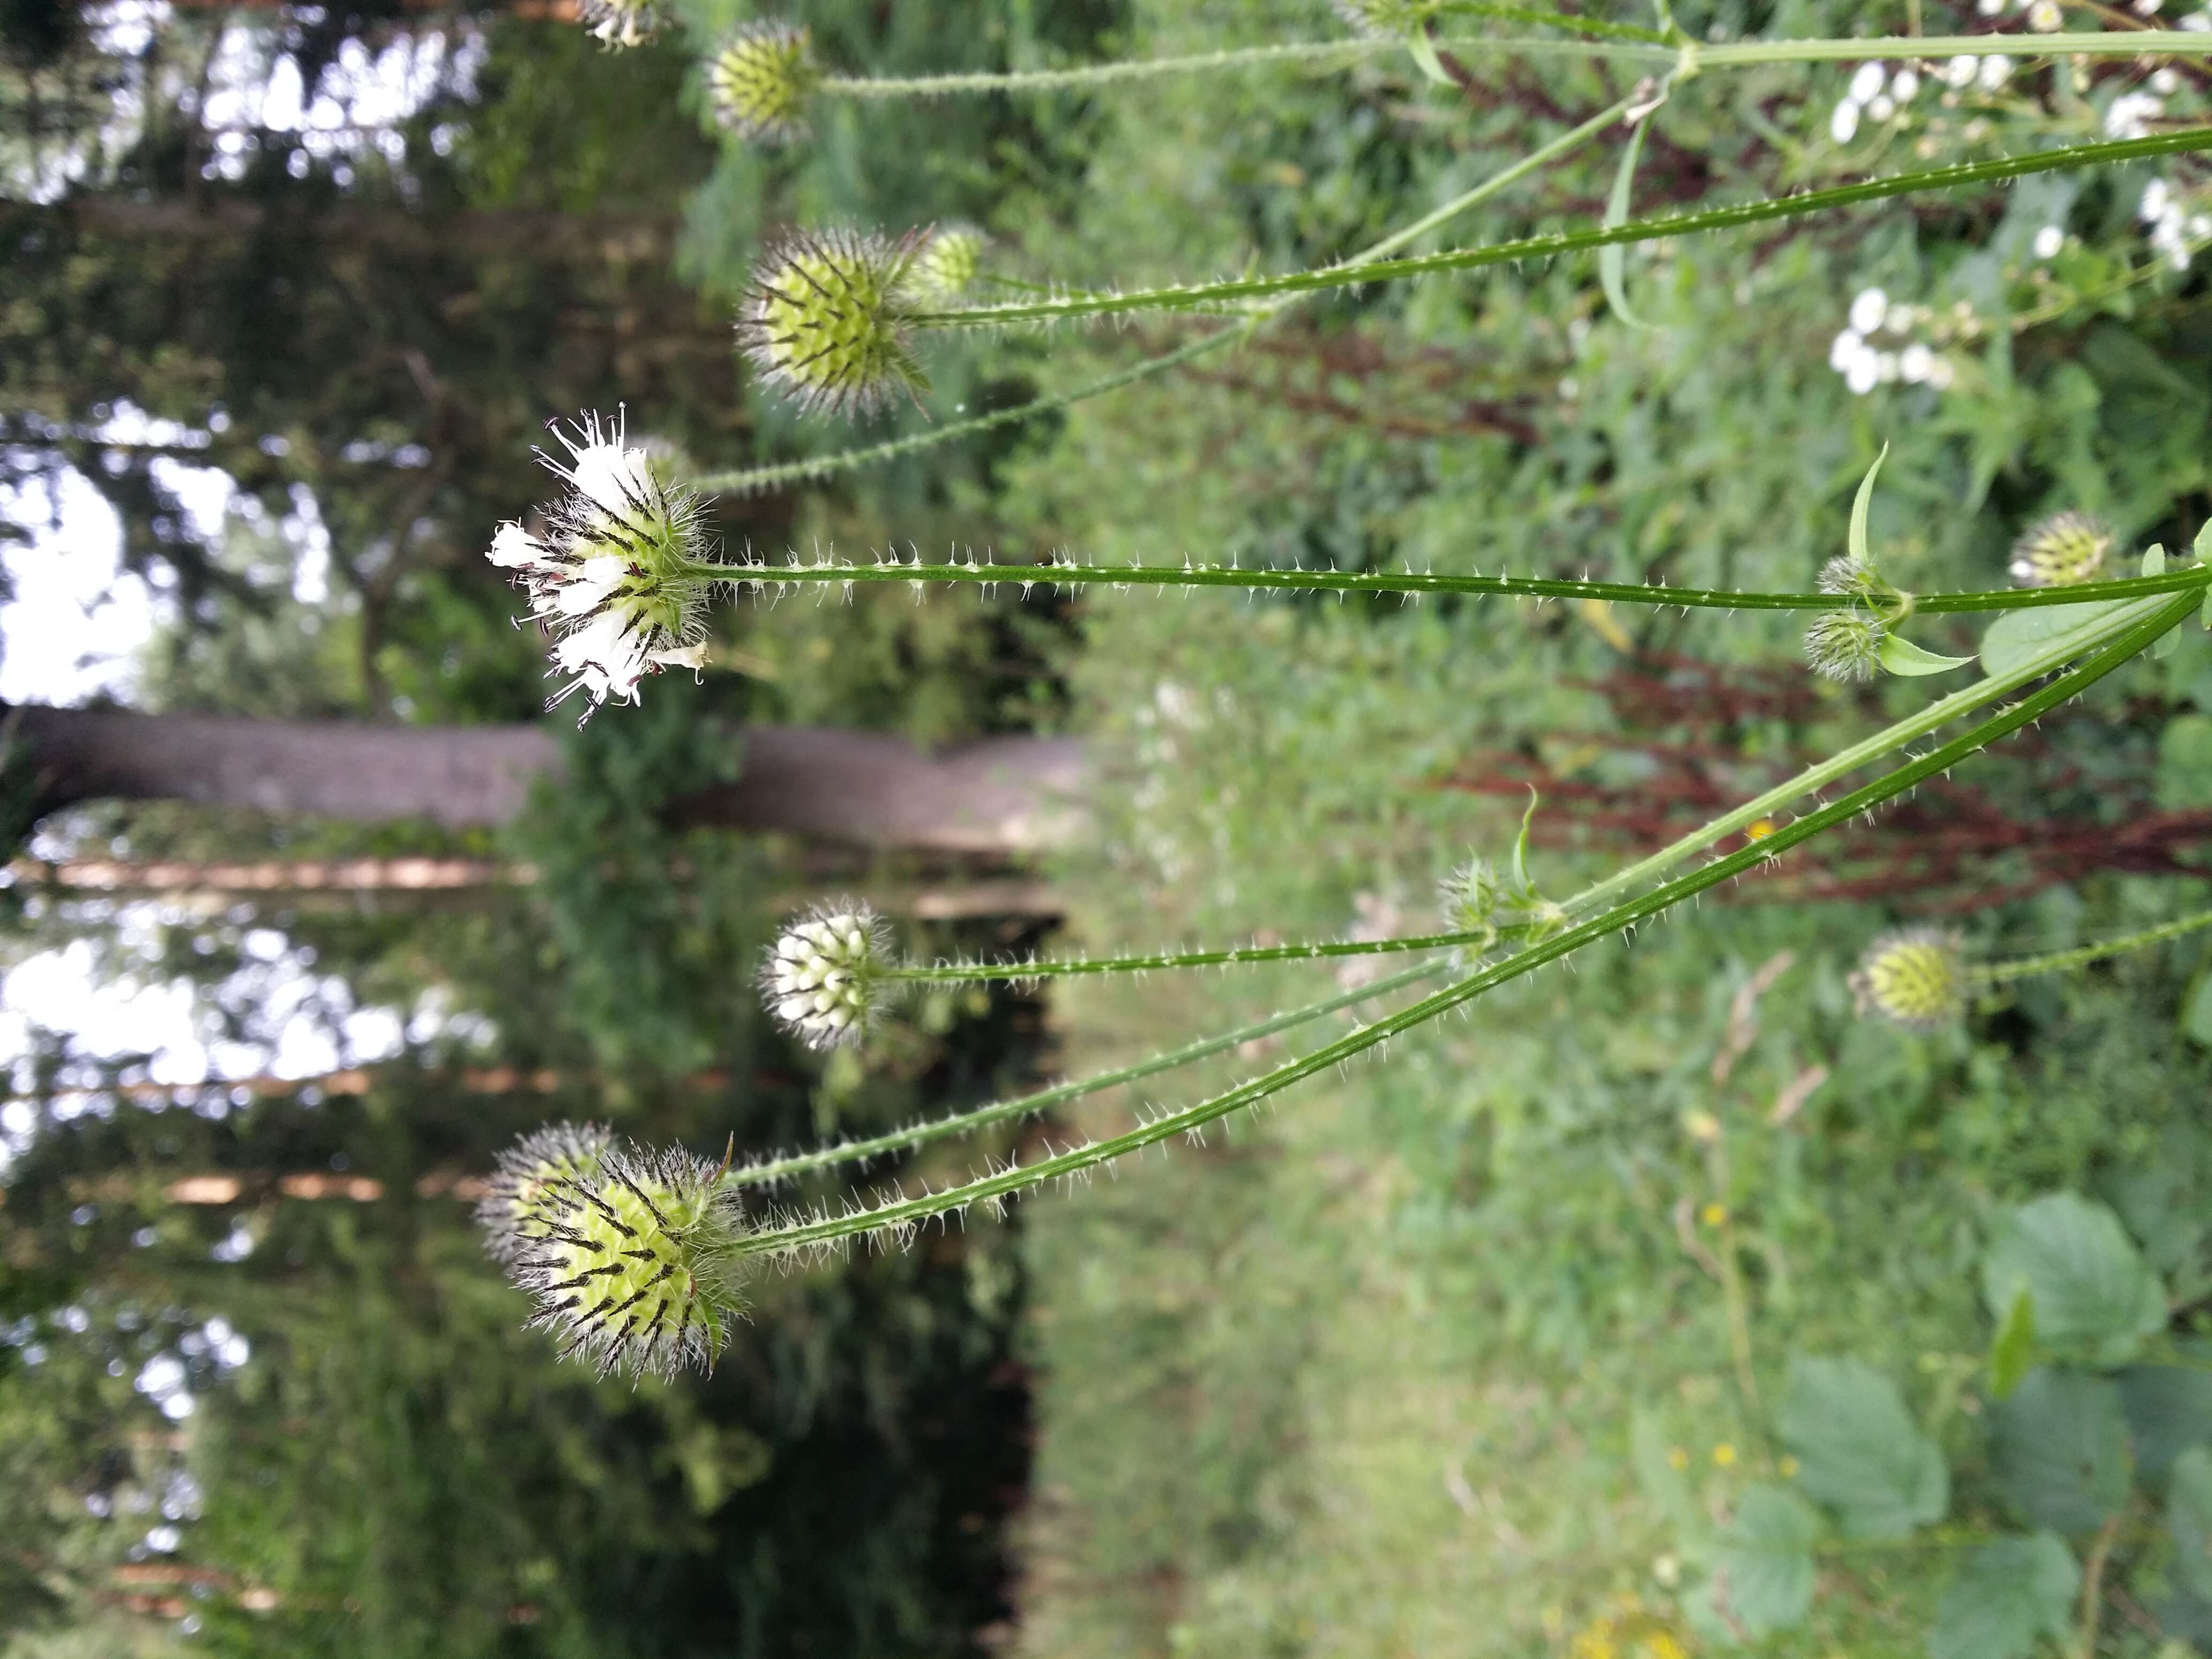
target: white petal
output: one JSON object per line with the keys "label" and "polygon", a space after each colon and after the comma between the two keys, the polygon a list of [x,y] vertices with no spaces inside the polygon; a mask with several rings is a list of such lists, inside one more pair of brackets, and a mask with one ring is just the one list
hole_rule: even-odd
{"label": "white petal", "polygon": [[540,561],[549,552],[545,546],[525,532],[519,523],[510,521],[500,525],[486,556],[495,565],[507,569],[523,568]]}

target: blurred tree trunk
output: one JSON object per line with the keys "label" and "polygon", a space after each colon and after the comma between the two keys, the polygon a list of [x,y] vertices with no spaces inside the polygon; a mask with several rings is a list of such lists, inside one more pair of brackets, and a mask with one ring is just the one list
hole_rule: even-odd
{"label": "blurred tree trunk", "polygon": [[[23,706],[10,716],[42,811],[90,799],[164,799],[368,823],[425,817],[451,827],[496,826],[524,811],[533,779],[560,769],[556,735],[540,726],[438,727],[156,714]],[[1062,842],[1073,827],[1085,777],[1082,749],[1075,739],[1029,737],[988,738],[925,756],[896,738],[848,731],[762,726],[743,732],[744,768],[736,782],[710,787],[677,802],[672,816],[679,825],[772,831],[863,846],[1001,855]]]}

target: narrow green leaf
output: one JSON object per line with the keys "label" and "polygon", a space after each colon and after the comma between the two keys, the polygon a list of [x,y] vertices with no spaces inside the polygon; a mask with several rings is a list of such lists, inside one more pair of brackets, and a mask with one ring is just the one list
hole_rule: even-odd
{"label": "narrow green leaf", "polygon": [[2029,1537],[2002,1538],[1985,1545],[1968,1559],[1942,1598],[1928,1644],[1929,1659],[2026,1659],[2040,1635],[2063,1636],[2079,1583],[2079,1569],[2063,1540],[2043,1531]]}
{"label": "narrow green leaf", "polygon": [[1734,1519],[1716,1553],[1713,1594],[1747,1632],[1756,1637],[1795,1626],[1809,1613],[1815,1583],[1815,1565],[1811,1549],[1819,1532],[1818,1518],[1808,1505],[1790,1492],[1771,1486],[1755,1486],[1745,1491],[1736,1504]]}
{"label": "narrow green leaf", "polygon": [[1441,85],[1455,88],[1457,83],[1442,64],[1434,44],[1425,32],[1416,28],[1407,35],[1408,48],[1415,64],[1428,79]]}
{"label": "narrow green leaf", "polygon": [[1533,888],[1528,868],[1528,853],[1534,817],[1541,799],[1533,786],[1530,790],[1531,799],[1526,810],[1514,848],[1512,869],[1514,884],[1517,893],[1528,894]]}
{"label": "narrow green leaf", "polygon": [[1932,653],[1893,633],[1885,636],[1879,651],[1879,660],[1889,673],[1905,677],[1923,677],[1947,672],[1973,662],[1972,657],[1956,657]]}
{"label": "narrow green leaf", "polygon": [[1903,1539],[1917,1526],[1939,1522],[1948,1509],[1948,1471],[1937,1448],[1920,1431],[1893,1382],[1856,1358],[1797,1358],[1790,1364],[1788,1387],[1777,1419],[1781,1438],[1800,1462],[1798,1485],[1808,1496],[1834,1510],[1846,1534],[1864,1539]]}
{"label": "narrow green leaf", "polygon": [[2142,555],[2139,574],[2145,578],[2163,575],[2167,567],[2167,556],[2162,544],[2154,544]]}
{"label": "narrow green leaf", "polygon": [[1990,1412],[1992,1460],[2001,1488],[2033,1525],[2069,1535],[2092,1534],[2122,1507],[2130,1484],[2128,1433],[2118,1389],[2108,1379],[2074,1370],[2040,1367],[2031,1370],[2011,1395]]}
{"label": "narrow green leaf", "polygon": [[2033,1364],[2036,1342],[2034,1305],[2032,1291],[2024,1284],[2019,1289],[1993,1340],[1989,1360],[1990,1389],[1993,1398],[2002,1401],[2012,1395]]}
{"label": "narrow green leaf", "polygon": [[1870,569],[1875,568],[1869,548],[1868,525],[1872,495],[1876,478],[1887,454],[1889,446],[1886,443],[1863,477],[1856,494],[1850,518],[1847,538],[1847,554],[1853,562]]}
{"label": "narrow green leaf", "polygon": [[2112,1366],[2132,1359],[2143,1337],[2162,1328],[2168,1317],[2162,1285],[2108,1206],[2060,1192],[2014,1209],[2002,1219],[1984,1262],[1984,1291],[1992,1315],[2005,1316],[2022,1289],[2033,1293],[2037,1333],[2045,1346]]}
{"label": "narrow green leaf", "polygon": [[2126,601],[2108,601],[2101,603],[2015,609],[2003,611],[1983,635],[1980,653],[1985,673],[1993,676],[2004,674],[2041,650],[2056,646],[2077,635],[2085,635],[2105,622],[2112,606]]}
{"label": "narrow green leaf", "polygon": [[[1622,156],[1608,198],[1604,225],[1610,229],[1627,222],[1634,178],[1650,117],[1635,125],[1629,143]],[[1602,289],[1615,316],[1629,327],[1649,330],[1651,326],[1635,315],[1628,304],[1625,286],[1626,245],[1616,243],[1601,247],[1599,253],[1599,269]]]}
{"label": "narrow green leaf", "polygon": [[[2198,1443],[2183,1453],[2172,1465],[2167,1514],[2176,1548],[2175,1575],[2197,1596],[2212,1600],[2212,1446]],[[2212,1435],[2212,1423],[2205,1425],[2207,1435]]]}
{"label": "narrow green leaf", "polygon": [[2208,519],[2207,522],[2200,528],[2193,541],[2192,550],[2197,560],[2212,563],[2212,519]]}

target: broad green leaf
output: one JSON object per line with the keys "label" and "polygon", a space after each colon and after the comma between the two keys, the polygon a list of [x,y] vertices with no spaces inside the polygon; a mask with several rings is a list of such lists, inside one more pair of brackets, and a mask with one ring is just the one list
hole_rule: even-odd
{"label": "broad green leaf", "polygon": [[[1603,223],[1609,228],[1625,223],[1629,216],[1633,179],[1650,122],[1649,117],[1636,125],[1620,161],[1610,191]],[[1628,305],[1625,286],[1626,244],[1614,243],[1599,249],[1599,267],[1601,287],[1612,311],[1622,323],[1632,328],[1647,329],[1651,326],[1635,315]]]}
{"label": "broad green leaf", "polygon": [[1866,472],[1856,493],[1850,517],[1847,536],[1847,553],[1852,562],[1868,569],[1875,568],[1869,550],[1868,527],[1871,500],[1876,478],[1887,457],[1889,446],[1886,443]]}
{"label": "broad green leaf", "polygon": [[1972,663],[1972,657],[1954,657],[1930,652],[1893,633],[1886,635],[1880,648],[1879,659],[1888,673],[1906,677],[1923,677],[1946,672]]}
{"label": "broad green leaf", "polygon": [[[2212,1130],[2184,1121],[2167,1124],[2141,1160],[2109,1174],[2100,1184],[2101,1194],[2111,1202],[2154,1270],[2164,1279],[2171,1303],[2193,1303],[2212,1291]],[[2190,999],[2193,1009],[2201,1004],[2208,1018],[2212,1018],[2212,996],[2204,988],[2212,980],[2208,974]]]}
{"label": "broad green leaf", "polygon": [[2212,520],[2209,520],[2200,529],[2194,540],[2192,548],[2195,556],[2200,561],[2212,563]]}
{"label": "broad green leaf", "polygon": [[1928,1644],[1930,1659],[2025,1659],[2040,1635],[2063,1636],[2079,1583],[2079,1570],[2064,1541],[2045,1531],[2029,1537],[2002,1538],[1984,1546],[1968,1559],[1942,1598]]}
{"label": "broad green leaf", "polygon": [[2189,1589],[2199,1597],[2212,1599],[2212,1444],[2197,1444],[2184,1452],[2172,1464],[2167,1515],[2175,1545],[2175,1572]]}
{"label": "broad green leaf", "polygon": [[1799,1461],[1798,1486],[1813,1498],[1835,1510],[1844,1532],[1859,1539],[1902,1539],[1917,1527],[1942,1520],[1948,1504],[1948,1470],[1936,1447],[1918,1430],[1893,1382],[1857,1358],[1803,1358],[1793,1360],[1778,1421],[1781,1437]]}
{"label": "broad green leaf", "polygon": [[2121,1508],[2130,1486],[2128,1432],[2118,1389],[2110,1380],[2082,1372],[2039,1367],[2027,1374],[2012,1395],[1991,1409],[1991,1457],[2000,1486],[2019,1510],[2034,1525],[2072,1536],[2094,1532]]}
{"label": "broad green leaf", "polygon": [[1992,1316],[2004,1317],[2023,1288],[2033,1294],[2037,1334],[2046,1348],[2082,1354],[2102,1364],[2120,1365],[2134,1356],[2143,1336],[2162,1328],[2168,1317],[2163,1286],[2109,1207],[2069,1193],[2058,1192],[2014,1209],[2001,1223],[1984,1263],[1984,1290]]}
{"label": "broad green leaf", "polygon": [[1980,652],[1985,674],[1994,677],[2007,673],[2046,649],[2061,646],[2077,636],[2084,638],[2106,622],[2115,609],[2130,603],[2124,599],[2088,604],[2015,609],[2003,612],[1983,635]]}
{"label": "broad green leaf", "polygon": [[2191,712],[2169,719],[2160,734],[2155,777],[2155,799],[2160,807],[2169,811],[2193,811],[2212,806],[2212,716]]}
{"label": "broad green leaf", "polygon": [[2130,1367],[2116,1377],[2142,1479],[2155,1486],[2166,1482],[2182,1453],[2197,1443],[2212,1443],[2212,1370],[2147,1364]]}
{"label": "broad green leaf", "polygon": [[1990,1394],[2000,1401],[2014,1393],[2033,1363],[2037,1336],[2033,1293],[2025,1285],[2016,1292],[2010,1308],[1998,1328],[1992,1343],[1989,1363]]}
{"label": "broad green leaf", "polygon": [[1766,1485],[1747,1489],[1736,1503],[1734,1518],[1716,1553],[1715,1594],[1747,1632],[1755,1637],[1794,1626],[1803,1620],[1811,1606],[1816,1576],[1812,1547],[1819,1531],[1818,1517],[1808,1504],[1790,1492]]}

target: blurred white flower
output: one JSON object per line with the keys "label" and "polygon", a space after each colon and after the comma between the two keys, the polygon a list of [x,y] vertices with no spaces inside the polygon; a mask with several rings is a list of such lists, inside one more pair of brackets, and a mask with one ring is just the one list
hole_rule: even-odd
{"label": "blurred white flower", "polygon": [[2037,233],[2033,242],[2033,250],[2036,258],[2042,260],[2048,260],[2056,257],[2064,246],[2065,234],[2061,227],[2052,224],[2041,228]]}
{"label": "blurred white flower", "polygon": [[2052,33],[2058,31],[2063,25],[2063,12],[2056,0],[2033,0],[2027,11],[2027,20],[2030,28],[2038,32]]}
{"label": "blurred white flower", "polygon": [[2164,114],[2164,100],[2154,93],[2138,91],[2124,94],[2115,98],[2106,112],[2102,128],[2107,137],[2117,139],[2134,139],[2149,136],[2148,123]]}
{"label": "blurred white flower", "polygon": [[1855,100],[1846,98],[1838,103],[1832,115],[1830,127],[1832,138],[1838,143],[1848,143],[1856,137],[1860,123],[1860,106]]}
{"label": "blurred white flower", "polygon": [[1971,55],[1961,54],[1950,58],[1939,73],[1945,83],[1954,88],[1965,88],[1975,81],[1979,60]]}
{"label": "blurred white flower", "polygon": [[1881,94],[1887,77],[1887,72],[1880,63],[1863,64],[1855,72],[1848,88],[1849,96],[1863,105]]}
{"label": "blurred white flower", "polygon": [[1922,384],[1928,381],[1935,358],[1932,350],[1925,344],[1917,343],[1906,347],[1899,356],[1899,373],[1901,379],[1910,384]]}
{"label": "blurred white flower", "polygon": [[1881,326],[1888,310],[1888,299],[1881,289],[1870,287],[1860,292],[1852,301],[1848,313],[1851,329],[1862,335],[1871,335]]}
{"label": "blurred white flower", "polygon": [[1910,68],[1898,70],[1891,78],[1888,94],[1900,106],[1911,101],[1921,88],[1921,80],[1918,74]]}
{"label": "blurred white flower", "polygon": [[1981,59],[1977,70],[1977,80],[1983,89],[1993,91],[2002,87],[2009,79],[2013,68],[2010,59],[2000,57],[1990,57]]}

